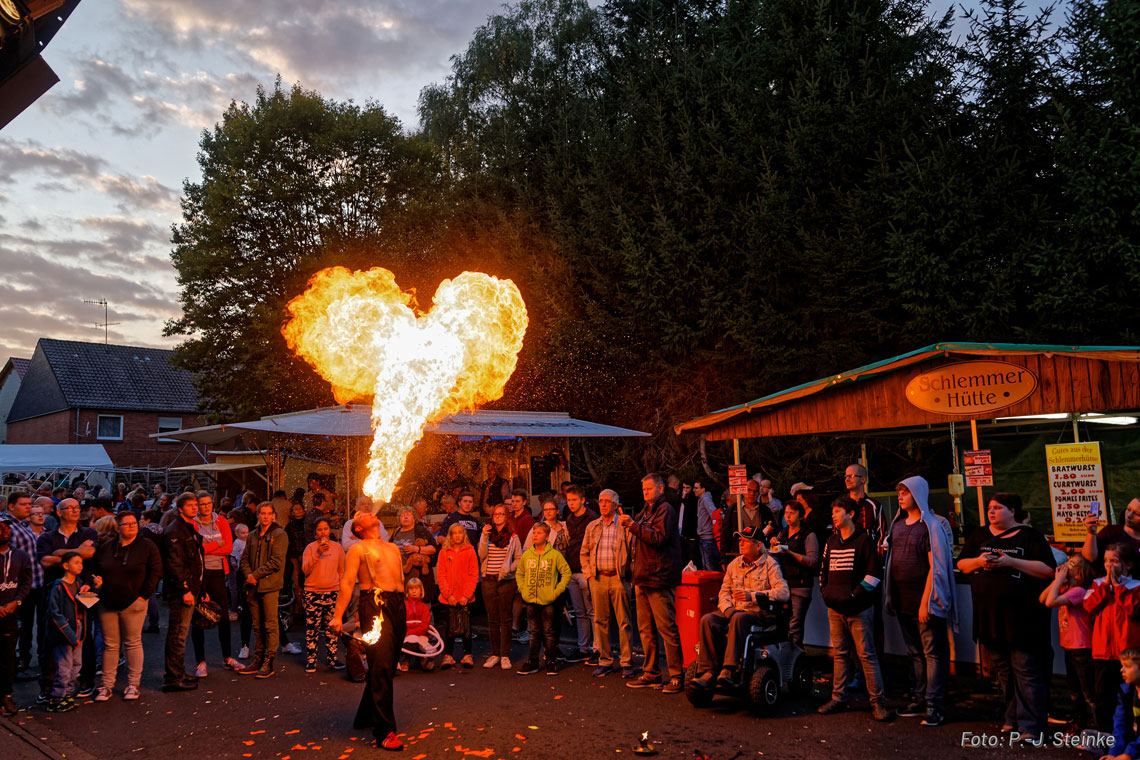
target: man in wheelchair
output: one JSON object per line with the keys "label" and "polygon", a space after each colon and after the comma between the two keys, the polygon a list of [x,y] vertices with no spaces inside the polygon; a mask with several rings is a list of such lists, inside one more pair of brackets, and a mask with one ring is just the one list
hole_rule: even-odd
{"label": "man in wheelchair", "polygon": [[[786,603],[790,597],[789,589],[777,562],[766,552],[762,530],[756,527],[748,527],[734,534],[739,538],[740,554],[727,567],[719,594],[718,610],[704,615],[700,622],[700,642],[697,671],[700,675],[692,684],[699,688],[709,688],[713,683],[714,669],[721,668],[715,682],[722,687],[731,687],[735,682],[746,638],[754,625],[763,629],[777,626],[777,613],[771,611],[776,603]],[[723,661],[716,661],[720,651],[724,652]]]}

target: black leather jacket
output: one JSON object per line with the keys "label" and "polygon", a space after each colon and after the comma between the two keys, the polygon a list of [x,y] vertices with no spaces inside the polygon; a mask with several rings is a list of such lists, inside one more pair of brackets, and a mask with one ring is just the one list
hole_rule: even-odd
{"label": "black leather jacket", "polygon": [[201,595],[204,566],[204,554],[202,538],[195,528],[180,516],[170,523],[163,532],[161,543],[164,570],[163,595],[168,600],[181,598],[188,590],[197,598]]}

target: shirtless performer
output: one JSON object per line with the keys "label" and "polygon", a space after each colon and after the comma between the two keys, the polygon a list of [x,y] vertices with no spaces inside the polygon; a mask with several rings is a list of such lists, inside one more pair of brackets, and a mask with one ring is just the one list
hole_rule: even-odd
{"label": "shirtless performer", "polygon": [[366,685],[353,725],[357,729],[371,728],[380,748],[391,751],[400,751],[405,747],[395,733],[396,725],[393,704],[393,678],[395,674],[398,654],[406,634],[406,612],[404,600],[403,560],[398,546],[380,540],[378,517],[368,512],[355,512],[353,530],[362,540],[348,549],[343,578],[329,628],[339,635],[342,625],[342,618],[351,599],[355,584],[360,582],[359,609],[360,631],[372,632],[377,616],[384,615],[379,641],[365,647],[368,670]]}

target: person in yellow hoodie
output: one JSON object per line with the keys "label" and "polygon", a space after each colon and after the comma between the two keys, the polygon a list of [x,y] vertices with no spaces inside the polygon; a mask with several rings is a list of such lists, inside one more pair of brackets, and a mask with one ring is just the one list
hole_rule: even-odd
{"label": "person in yellow hoodie", "polygon": [[540,522],[532,528],[533,544],[522,555],[516,569],[516,584],[527,609],[528,627],[530,635],[530,649],[528,658],[516,672],[521,675],[533,674],[539,671],[539,647],[544,646],[547,675],[556,675],[558,671],[557,646],[555,615],[557,608],[554,603],[566,589],[570,581],[571,571],[569,565],[563,555],[548,544],[549,526]]}

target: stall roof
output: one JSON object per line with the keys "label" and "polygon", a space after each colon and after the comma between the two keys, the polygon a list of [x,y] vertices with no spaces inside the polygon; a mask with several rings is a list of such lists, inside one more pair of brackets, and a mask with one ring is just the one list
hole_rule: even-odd
{"label": "stall roof", "polygon": [[[262,444],[269,432],[290,435],[339,437],[344,436],[372,437],[371,406],[343,405],[263,418],[259,420],[189,429],[152,435],[215,446],[251,433]],[[567,413],[478,410],[454,414],[427,426],[426,432],[441,435],[466,435],[541,438],[584,437],[644,437],[647,433],[571,418]]]}
{"label": "stall roof", "polygon": [[887,359],[789,388],[746,403],[719,410],[674,426],[676,432],[704,432],[736,418],[755,412],[777,407],[841,386],[846,386],[897,371],[937,357],[1027,356],[1031,355],[1049,357],[1059,356],[1110,362],[1140,362],[1140,346],[1088,346],[950,342],[934,344]]}
{"label": "stall roof", "polygon": [[198,465],[194,465],[174,467],[170,468],[170,472],[229,472],[254,469],[258,469],[266,467],[265,463],[203,463]]}
{"label": "stall roof", "polygon": [[22,472],[49,469],[99,470],[112,470],[114,466],[103,445],[93,444],[47,444],[43,445],[0,445],[0,472]]}

